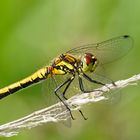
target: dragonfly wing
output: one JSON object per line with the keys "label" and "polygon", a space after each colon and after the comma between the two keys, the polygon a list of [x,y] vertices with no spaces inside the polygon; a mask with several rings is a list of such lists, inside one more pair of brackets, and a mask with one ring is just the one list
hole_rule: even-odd
{"label": "dragonfly wing", "polygon": [[100,63],[100,64],[104,64],[109,63],[113,61],[118,59],[128,53],[131,48],[132,48],[133,44],[133,40],[130,36],[124,35],[126,36],[120,36],[115,38],[109,39],[111,40],[104,41],[100,43],[85,45],[77,47],[72,49],[67,52],[68,53],[75,55],[82,55],[86,53],[91,53],[96,56],[96,57]]}
{"label": "dragonfly wing", "polygon": [[[42,83],[43,97],[45,100],[45,104],[47,104],[49,106],[57,103],[60,102],[60,101],[56,95],[55,95],[54,91],[59,85],[65,81],[64,78],[67,78],[65,77],[61,75],[62,76],[56,76],[48,79]],[[62,122],[60,123],[62,123],[67,127],[71,127],[72,123],[71,125],[71,119],[70,114],[66,108],[63,104],[60,104],[59,109],[56,109],[55,114],[58,114],[56,113],[60,114],[60,113],[64,114],[62,118]],[[58,91],[59,95],[60,96],[62,96],[62,90]]]}

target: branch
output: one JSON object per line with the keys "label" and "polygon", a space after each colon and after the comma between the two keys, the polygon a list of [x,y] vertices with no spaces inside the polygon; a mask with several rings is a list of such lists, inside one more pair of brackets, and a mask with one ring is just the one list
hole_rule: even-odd
{"label": "branch", "polygon": [[[0,137],[8,137],[13,136],[18,134],[20,130],[24,129],[31,128],[47,123],[52,122],[56,123],[59,122],[64,122],[71,119],[69,114],[68,110],[66,110],[64,105],[60,102],[58,103],[53,105],[49,107],[36,111],[29,115],[17,120],[4,124],[0,126]],[[130,85],[136,85],[136,82],[140,80],[140,74],[136,75],[135,75],[128,79],[124,80],[120,80],[116,82],[114,83],[116,84],[107,84],[104,86],[93,91],[93,92],[81,94],[78,94],[74,96],[67,100],[67,103],[70,107],[72,112],[73,111],[78,110],[82,105],[90,103],[98,102],[103,100],[107,100],[106,94],[107,92],[123,88]]]}

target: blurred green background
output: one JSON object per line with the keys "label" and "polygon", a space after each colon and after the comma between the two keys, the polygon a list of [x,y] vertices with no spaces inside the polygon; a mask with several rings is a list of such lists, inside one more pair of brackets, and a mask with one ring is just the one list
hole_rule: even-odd
{"label": "blurred green background", "polygon": [[[119,35],[128,34],[132,36],[135,41],[133,49],[122,59],[116,62],[114,62],[116,66],[110,67],[110,77],[114,79],[123,79],[138,73],[140,72],[140,49],[139,47],[140,41],[139,37],[140,33],[140,7],[139,9],[140,1],[138,0],[69,0],[11,0],[1,1],[0,2],[0,87],[3,87],[9,84],[17,81],[29,75],[45,65],[49,65],[49,62],[55,57],[61,53],[66,51],[71,48],[80,44],[90,43],[102,41]],[[68,128],[61,124],[48,124],[29,130],[25,130],[17,136],[9,138],[11,140],[28,140],[32,139],[37,140],[43,140],[47,139],[52,140],[60,140],[64,139],[71,140],[82,140],[86,139],[89,140],[93,139],[100,140],[133,140],[131,139],[140,140],[140,96],[139,92],[140,88],[139,86],[128,87],[122,91],[122,95],[120,101],[115,104],[104,104],[98,103],[89,105],[83,108],[84,113],[88,116],[88,120],[84,121],[79,114],[75,114],[77,119],[72,122],[72,127]],[[34,86],[6,98],[0,101],[0,124],[2,124],[22,117],[36,110],[46,107],[45,102],[41,93],[41,84]]]}

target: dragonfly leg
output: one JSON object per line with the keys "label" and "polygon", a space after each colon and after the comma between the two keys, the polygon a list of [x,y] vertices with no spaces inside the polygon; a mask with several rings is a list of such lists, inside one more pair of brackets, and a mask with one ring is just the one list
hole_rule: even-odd
{"label": "dragonfly leg", "polygon": [[106,84],[103,83],[92,79],[84,73],[82,73],[82,76],[87,80],[91,82],[105,86]]}
{"label": "dragonfly leg", "polygon": [[78,77],[80,89],[82,92],[85,92],[82,79],[80,76],[80,74]]}
{"label": "dragonfly leg", "polygon": [[[66,87],[62,94],[63,94],[63,96],[67,101],[67,97],[66,99],[65,94],[67,90],[74,78],[74,76],[70,78],[72,79],[71,80]],[[85,120],[87,120],[87,116],[86,118],[83,113],[79,108],[78,110],[84,119]],[[83,90],[84,91],[83,85],[82,82],[82,78],[81,81],[81,87]],[[75,105],[72,106],[77,107]]]}
{"label": "dragonfly leg", "polygon": [[[55,94],[65,106],[68,110],[70,113],[72,119],[75,120],[69,107],[68,108],[68,104],[61,98],[57,92],[60,88],[62,88],[66,83],[67,85],[64,91],[62,94],[64,99],[66,100],[68,99],[64,96],[66,91],[73,80],[75,78],[70,78],[68,79],[63,83],[56,88],[54,92],[55,92]],[[67,83],[68,83],[69,84],[67,84]]]}
{"label": "dragonfly leg", "polygon": [[[74,76],[70,78],[72,79],[71,80],[68,84],[63,92],[63,96],[67,101],[67,97],[66,99],[65,94],[72,81],[74,80]],[[82,111],[79,109],[78,110],[84,119],[84,120],[88,120],[87,119],[84,115]],[[75,105],[72,106],[77,107]]]}
{"label": "dragonfly leg", "polygon": [[55,94],[65,106],[69,112],[71,116],[72,119],[75,120],[70,109],[64,100],[60,98],[60,97],[57,93],[56,91]]}
{"label": "dragonfly leg", "polygon": [[[55,89],[55,94],[57,94],[57,96],[62,102],[70,112],[71,118],[74,120],[74,118],[69,107],[68,107],[68,105],[64,102],[64,100],[61,99],[60,96],[57,94],[57,92],[61,87],[64,86],[65,84],[67,84],[66,88],[64,90],[62,94],[63,95],[63,97],[65,100],[69,100],[65,97],[65,94],[72,81],[71,84],[75,77],[75,75],[72,76],[73,76],[60,85],[60,86],[59,86]],[[79,108],[78,111],[80,112],[81,115],[82,115],[82,117],[84,118],[84,120],[87,120],[87,119]],[[76,107],[75,105],[72,106]],[[67,84],[68,83],[68,84]],[[58,96],[59,96],[59,97]]]}
{"label": "dragonfly leg", "polygon": [[[93,79],[92,79],[84,73],[82,71],[82,76],[87,80],[94,83],[99,84],[104,86],[110,90],[110,89],[106,84],[99,81],[97,81]],[[114,82],[112,80],[112,84],[115,86],[116,86]],[[100,91],[102,90],[97,90]]]}
{"label": "dragonfly leg", "polygon": [[[67,90],[71,83],[72,83],[73,80],[74,80],[75,76],[72,76],[71,78],[68,79],[57,87],[55,90],[56,93],[60,88],[62,88],[64,85],[67,84],[63,92],[62,95],[65,100],[67,100],[67,97],[65,97],[65,94]],[[68,83],[68,84],[67,83]]]}
{"label": "dragonfly leg", "polygon": [[93,92],[91,91],[85,90],[84,87],[82,79],[79,74],[79,78],[78,76],[79,80],[79,82],[80,90],[84,93],[89,92]]}
{"label": "dragonfly leg", "polygon": [[[78,79],[79,78],[79,86],[80,86],[80,89],[83,93],[86,93],[86,92],[94,92],[91,90],[91,91],[89,91],[84,89],[84,85],[83,85],[83,82],[81,76],[79,75]],[[93,83],[100,84],[105,86],[107,86],[104,84],[97,81],[91,79],[91,78],[86,75],[87,77],[86,78],[88,81],[93,82]],[[100,91],[100,92],[104,92],[102,90],[94,90],[94,91]],[[88,80],[87,77],[89,78]],[[84,77],[85,78],[85,77]],[[90,80],[89,80],[90,79]],[[92,80],[92,81],[91,80]],[[108,87],[107,87],[108,88]]]}
{"label": "dragonfly leg", "polygon": [[74,80],[75,76],[72,76],[69,81],[62,94],[63,95],[63,99],[64,97],[67,101],[68,100],[66,96],[65,97],[66,92],[73,80]]}

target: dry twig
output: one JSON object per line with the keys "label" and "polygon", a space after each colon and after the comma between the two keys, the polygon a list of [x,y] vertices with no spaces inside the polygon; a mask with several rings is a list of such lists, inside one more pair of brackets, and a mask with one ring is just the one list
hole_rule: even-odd
{"label": "dry twig", "polygon": [[[51,106],[40,110],[33,113],[20,119],[4,124],[0,126],[0,136],[7,137],[13,136],[18,134],[20,130],[27,128],[31,128],[50,122],[58,122],[65,121],[70,118],[69,112],[66,109],[62,109],[62,106],[65,108],[62,104],[63,103],[58,103],[56,104]],[[101,101],[107,99],[105,95],[105,93],[106,93],[113,90],[121,89],[129,85],[133,85],[137,83],[136,82],[140,80],[140,74],[136,75],[134,75],[134,76],[128,79],[124,80],[120,80],[116,82],[115,81],[115,85],[111,83],[112,84],[106,84],[106,86],[104,86],[95,90],[95,91],[89,93],[79,94],[76,95],[70,98],[67,102],[70,106],[72,111],[77,110],[83,105],[89,103]],[[78,107],[72,107],[72,105],[76,105]]]}

